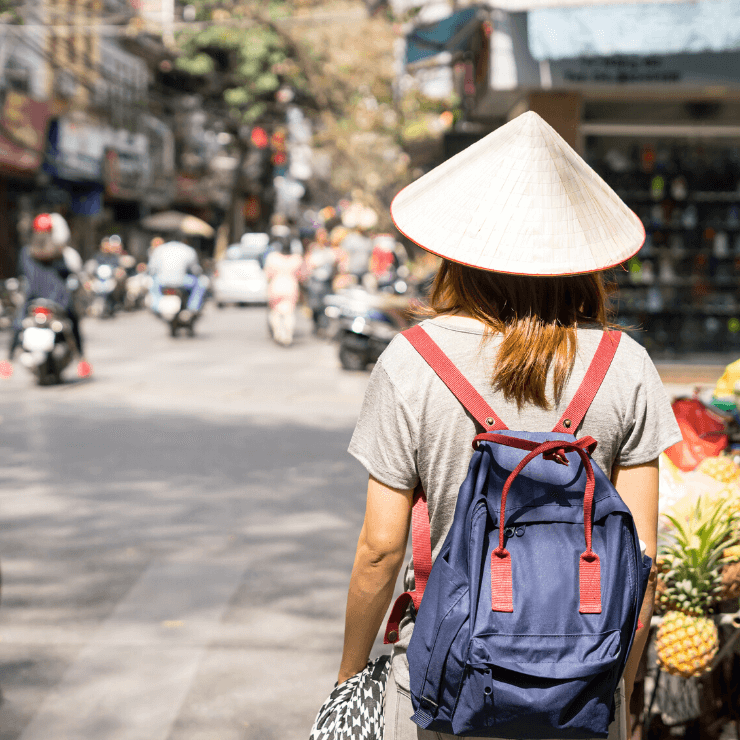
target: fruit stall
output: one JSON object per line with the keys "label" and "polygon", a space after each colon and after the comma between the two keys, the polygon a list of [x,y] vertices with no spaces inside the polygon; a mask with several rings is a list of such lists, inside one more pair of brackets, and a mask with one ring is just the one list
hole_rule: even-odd
{"label": "fruit stall", "polygon": [[655,610],[651,625],[651,638],[643,663],[643,687],[638,704],[630,709],[637,722],[634,736],[656,740],[680,736],[705,740],[737,740],[740,736],[740,445],[740,416],[733,404],[704,404],[697,397],[674,400],[673,408],[685,439],[660,457],[660,511]]}

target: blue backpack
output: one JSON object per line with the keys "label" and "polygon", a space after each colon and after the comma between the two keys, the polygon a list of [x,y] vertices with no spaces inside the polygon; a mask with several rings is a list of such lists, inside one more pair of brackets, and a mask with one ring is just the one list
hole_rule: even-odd
{"label": "blue backpack", "polygon": [[413,720],[420,728],[449,734],[518,739],[605,738],[614,715],[614,695],[629,655],[652,562],[642,555],[633,517],[606,475],[589,456],[598,443],[591,437],[576,439],[574,435],[607,372],[621,336],[619,332],[605,332],[585,379],[553,433],[511,432],[419,325],[403,334],[485,430],[473,440],[475,452],[458,495],[453,523],[432,567],[428,511],[423,491],[417,495],[412,514],[415,591],[402,594],[394,605],[386,630],[386,643],[397,641],[399,624],[410,603],[417,612],[408,654]]}

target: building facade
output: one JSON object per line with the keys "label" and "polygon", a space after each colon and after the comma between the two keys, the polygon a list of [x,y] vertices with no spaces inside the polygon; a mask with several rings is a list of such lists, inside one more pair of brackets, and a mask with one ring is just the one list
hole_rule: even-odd
{"label": "building facade", "polygon": [[696,3],[628,4],[503,0],[494,6],[476,4],[450,12],[444,19],[407,29],[404,72],[423,80],[435,68],[438,81],[446,63],[448,84],[461,101],[463,116],[449,136],[449,155],[527,110],[537,111],[583,156],[641,218],[647,234],[645,245],[634,259],[613,274],[620,288],[615,306],[620,324],[634,328],[634,336],[656,355],[673,356],[721,351],[740,352],[740,49],[740,8],[723,0]]}

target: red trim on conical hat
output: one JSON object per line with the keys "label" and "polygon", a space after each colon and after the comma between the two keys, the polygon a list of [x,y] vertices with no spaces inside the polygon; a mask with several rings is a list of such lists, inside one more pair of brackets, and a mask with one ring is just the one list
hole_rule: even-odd
{"label": "red trim on conical hat", "polygon": [[396,194],[390,206],[390,215],[395,227],[399,232],[413,243],[428,252],[451,262],[476,269],[503,274],[520,275],[524,275],[536,277],[549,277],[587,274],[604,271],[615,268],[635,256],[643,246],[646,238],[646,234],[644,225],[639,217],[630,208],[630,211],[637,221],[642,231],[642,238],[638,246],[633,252],[623,259],[613,264],[589,270],[573,272],[551,273],[542,273],[530,272],[524,273],[483,267],[458,260],[442,254],[418,242],[401,229],[397,223],[393,215],[393,203],[409,185]]}

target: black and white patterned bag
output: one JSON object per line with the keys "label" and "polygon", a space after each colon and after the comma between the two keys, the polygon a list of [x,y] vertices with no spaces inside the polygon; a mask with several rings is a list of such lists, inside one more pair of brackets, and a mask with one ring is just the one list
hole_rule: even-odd
{"label": "black and white patterned bag", "polygon": [[335,688],[319,710],[309,740],[383,740],[384,721],[383,712],[384,695],[390,668],[390,655],[384,655],[367,664],[365,669]]}

